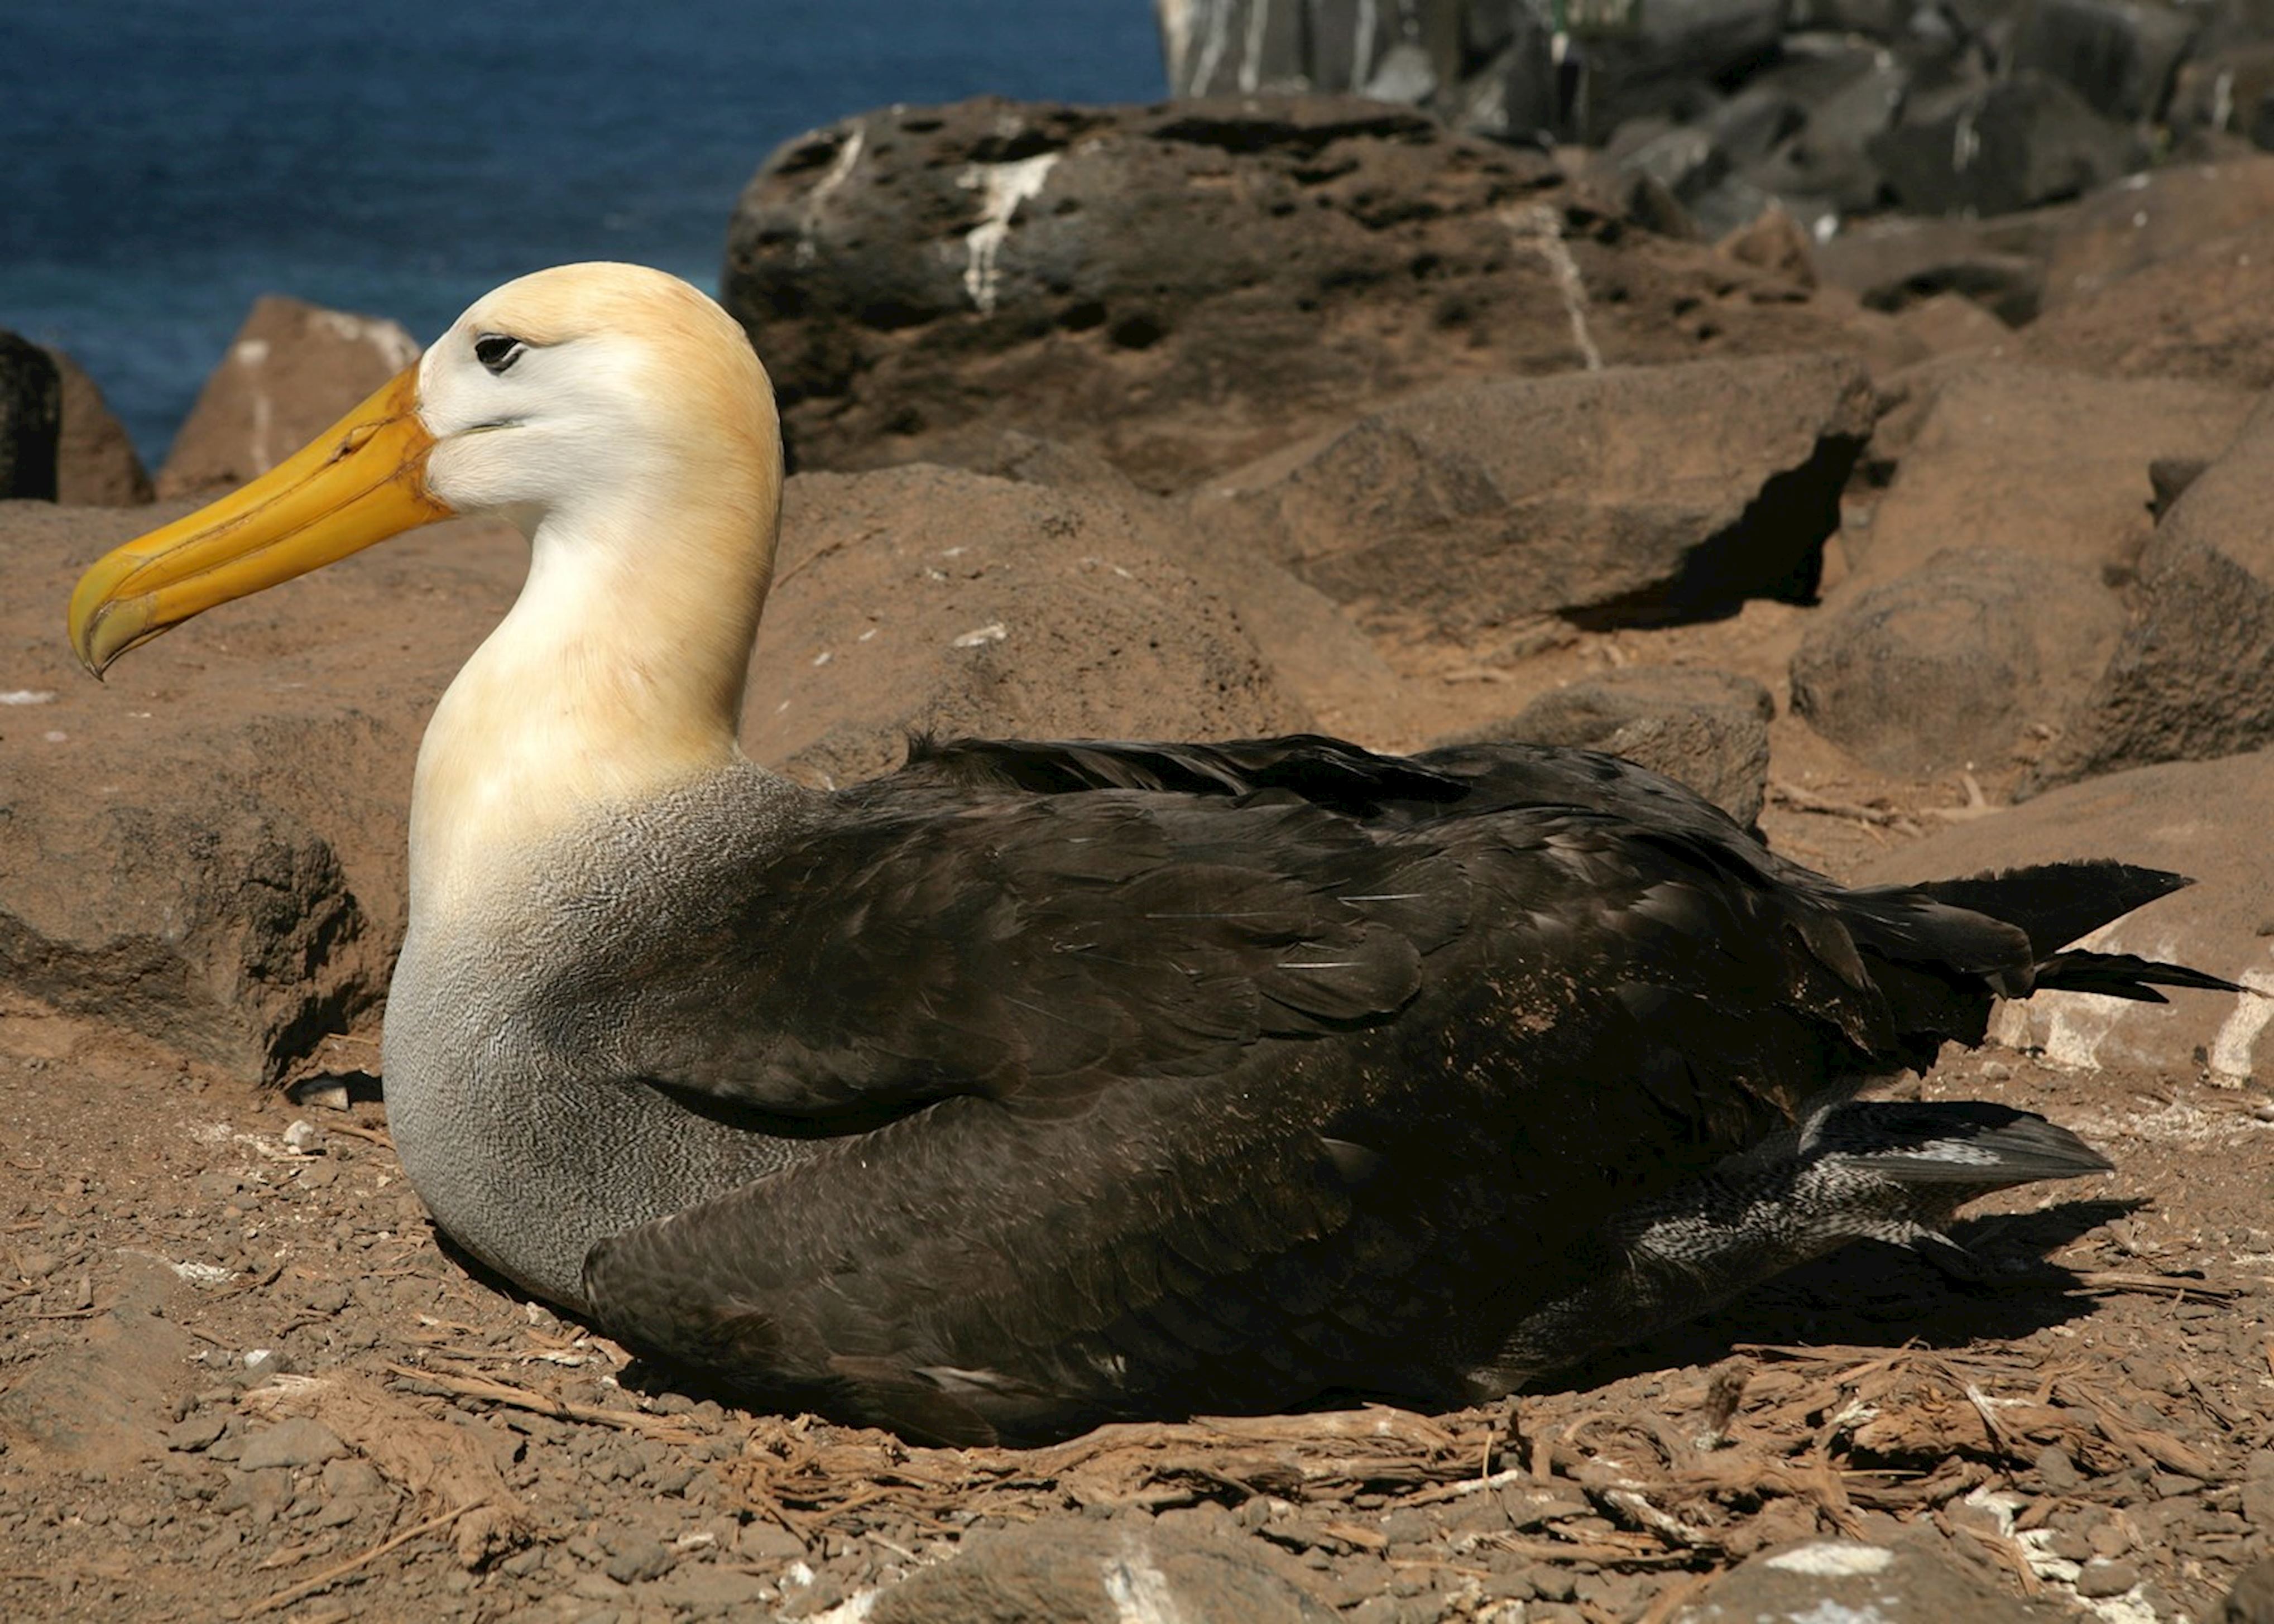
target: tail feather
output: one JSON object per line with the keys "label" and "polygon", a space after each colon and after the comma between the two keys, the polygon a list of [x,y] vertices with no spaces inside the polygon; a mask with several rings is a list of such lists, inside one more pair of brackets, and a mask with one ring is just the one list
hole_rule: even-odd
{"label": "tail feather", "polygon": [[2106,953],[2083,950],[2072,950],[2052,955],[2037,967],[2034,989],[2092,993],[2150,1003],[2168,1003],[2157,988],[2179,988],[2238,993],[2247,989],[2229,980],[2185,966],[2125,953]]}
{"label": "tail feather", "polygon": [[2042,961],[2104,925],[2195,883],[2180,874],[2105,860],[2044,863],[2012,870],[1930,882],[1913,888],[1943,902],[2013,924],[2027,934],[2033,957]]}

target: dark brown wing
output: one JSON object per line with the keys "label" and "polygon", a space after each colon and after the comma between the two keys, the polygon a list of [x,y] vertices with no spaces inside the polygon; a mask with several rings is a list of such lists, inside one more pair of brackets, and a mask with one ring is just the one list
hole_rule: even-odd
{"label": "dark brown wing", "polygon": [[1053,1432],[1111,1415],[1284,1404],[1337,1386],[1447,1399],[1529,1300],[1530,1270],[1624,1204],[1690,1176],[1784,1122],[1810,1095],[1871,1066],[1894,1038],[1885,1007],[1835,913],[1810,891],[1767,884],[1708,840],[1571,805],[1521,806],[1473,794],[1362,814],[1319,804],[1286,785],[1228,793],[1083,787],[1019,794],[918,776],[860,799],[752,870],[681,964],[649,966],[651,1081],[838,1135],[797,1168],[594,1248],[585,1285],[600,1321],[636,1342],[726,1372],[772,1395],[960,1440]]}

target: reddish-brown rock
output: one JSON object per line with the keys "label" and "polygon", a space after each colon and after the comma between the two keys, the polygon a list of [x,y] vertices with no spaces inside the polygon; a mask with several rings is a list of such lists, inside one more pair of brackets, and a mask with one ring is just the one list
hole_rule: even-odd
{"label": "reddish-brown rock", "polygon": [[418,357],[420,348],[405,330],[391,320],[328,310],[290,298],[268,295],[257,301],[176,438],[155,483],[159,494],[168,497],[206,495],[233,487],[267,470],[303,446]]}
{"label": "reddish-brown rock", "polygon": [[2052,365],[2109,376],[2188,378],[2257,391],[2274,384],[2274,226],[2262,226],[2189,249],[2068,301],[2034,324],[2023,337],[2019,353]]}
{"label": "reddish-brown rock", "polygon": [[2227,452],[2187,485],[2140,555],[2131,620],[2099,680],[2070,716],[2068,729],[2037,767],[2037,783],[2047,786],[2154,762],[2203,759],[2274,744],[2274,408],[2262,402]]}
{"label": "reddish-brown rock", "polygon": [[[1889,389],[1916,417],[1891,487],[1874,510],[1869,528],[1844,538],[1856,580],[1845,591],[1891,580],[1951,548],[1987,548],[2115,573],[2129,569],[2150,534],[2151,463],[2160,459],[2212,459],[2224,451],[2254,406],[2254,395],[2225,385],[2184,380],[2098,378],[1994,357],[1977,357],[1912,370],[1890,381]],[[1882,433],[1873,454],[1889,448]]]}
{"label": "reddish-brown rock", "polygon": [[1149,534],[1143,520],[1107,496],[925,465],[855,475],[809,474],[792,478],[786,494],[783,549],[746,701],[744,740],[752,755],[817,783],[847,783],[896,766],[910,733],[1222,739],[1303,728],[1310,717],[1280,694],[1226,600]]}
{"label": "reddish-brown rock", "polygon": [[1841,357],[1817,354],[1457,383],[1421,394],[1211,483],[1194,497],[1194,522],[1206,531],[1248,542],[1355,613],[1373,630],[1410,640],[1466,635],[1481,628],[1544,614],[1600,626],[1651,624],[1727,613],[1748,597],[1807,598],[1817,583],[1822,543],[1839,525],[1839,494],[1871,426],[1874,396],[1862,369]]}

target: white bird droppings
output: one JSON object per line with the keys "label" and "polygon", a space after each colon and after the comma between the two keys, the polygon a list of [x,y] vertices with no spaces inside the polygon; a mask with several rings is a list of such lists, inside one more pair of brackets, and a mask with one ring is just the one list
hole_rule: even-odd
{"label": "white bird droppings", "polygon": [[19,689],[0,692],[0,705],[17,706],[27,706],[51,703],[56,699],[56,692],[49,690]]}
{"label": "white bird droppings", "polygon": [[952,640],[953,646],[958,649],[968,649],[1004,641],[1007,635],[1007,629],[1002,622],[995,622],[959,635]]}
{"label": "white bird droppings", "polygon": [[1800,1547],[1766,1560],[1766,1567],[1826,1578],[1866,1576],[1880,1573],[1892,1564],[1894,1553],[1886,1549],[1851,1542],[1822,1542]]}
{"label": "white bird droppings", "polygon": [[1061,154],[1051,152],[1010,162],[968,165],[959,176],[959,185],[983,192],[982,220],[966,236],[968,263],[962,280],[976,310],[991,313],[997,299],[998,252],[1008,235],[1010,219],[1020,203],[1037,195]]}

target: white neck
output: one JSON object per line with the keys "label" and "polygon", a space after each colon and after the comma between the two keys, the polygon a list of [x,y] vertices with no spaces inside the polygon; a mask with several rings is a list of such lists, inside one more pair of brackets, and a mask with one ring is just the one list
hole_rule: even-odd
{"label": "white neck", "polygon": [[772,566],[779,484],[769,478],[763,490],[714,487],[708,500],[681,486],[666,498],[629,481],[606,496],[546,514],[532,530],[530,576],[513,608],[448,687],[428,726],[418,757],[410,818],[410,906],[414,921],[474,906],[499,883],[513,883],[512,862],[606,807],[636,803],[736,760],[742,693]]}

